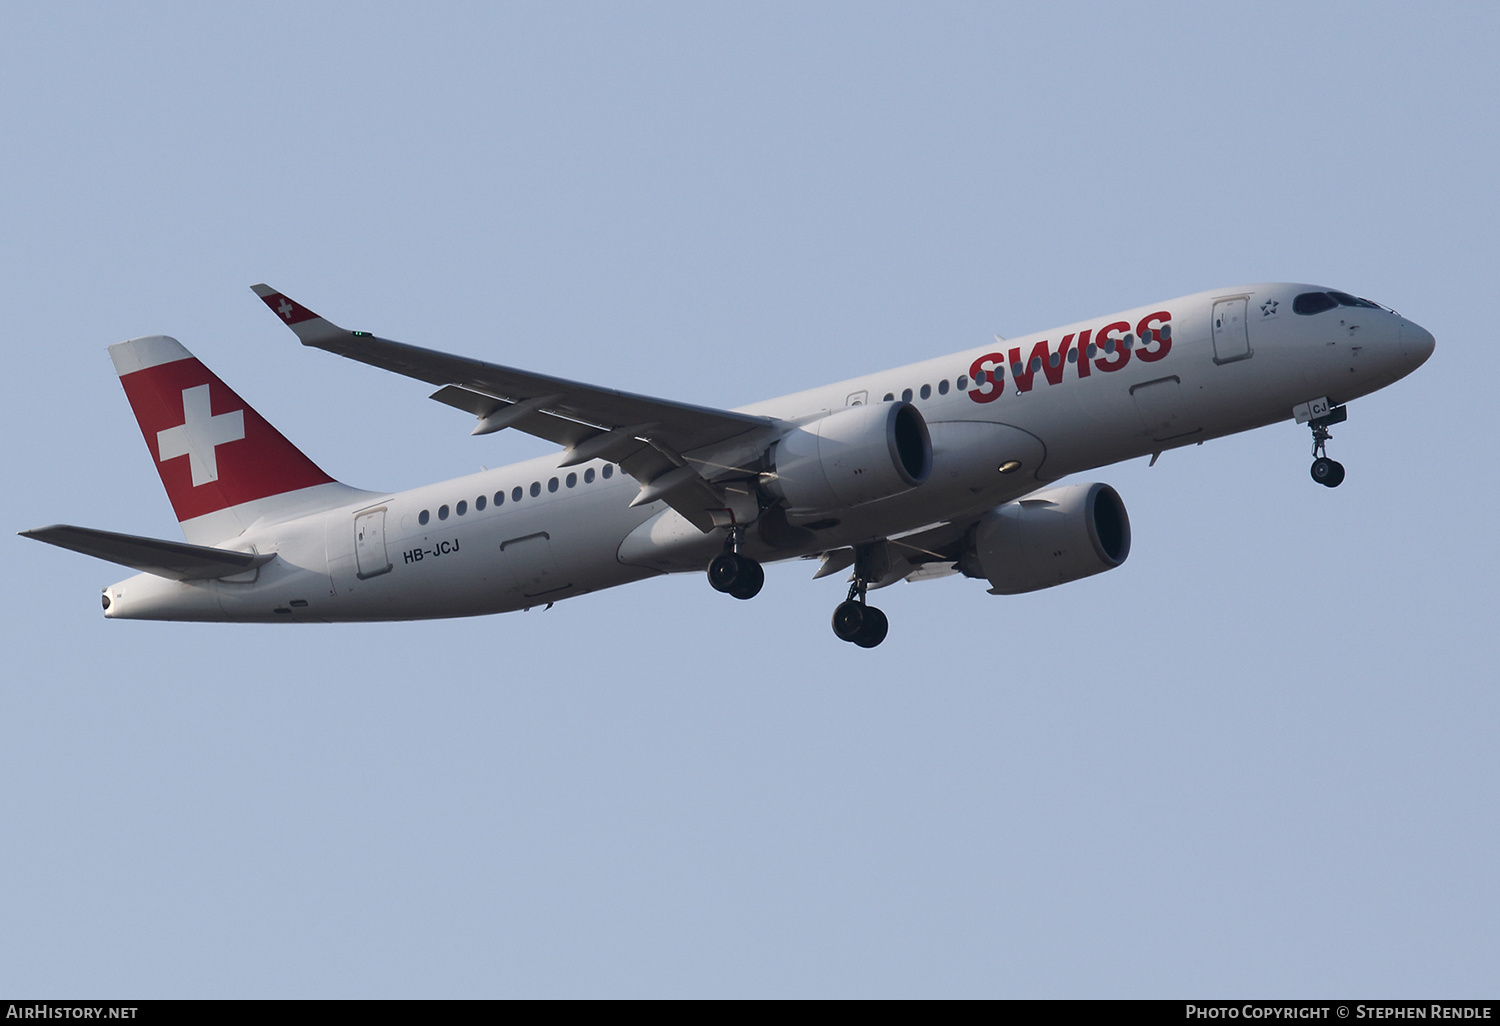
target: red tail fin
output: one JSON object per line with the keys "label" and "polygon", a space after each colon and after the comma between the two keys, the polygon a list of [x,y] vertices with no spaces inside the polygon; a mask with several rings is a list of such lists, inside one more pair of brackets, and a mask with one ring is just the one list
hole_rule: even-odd
{"label": "red tail fin", "polygon": [[174,339],[163,335],[132,339],[109,347],[110,354],[179,522],[184,522],[258,500],[334,481]]}

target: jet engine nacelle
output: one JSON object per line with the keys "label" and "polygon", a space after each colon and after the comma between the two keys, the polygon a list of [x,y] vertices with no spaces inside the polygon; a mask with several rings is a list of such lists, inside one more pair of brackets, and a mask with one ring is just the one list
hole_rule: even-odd
{"label": "jet engine nacelle", "polygon": [[767,481],[768,489],[788,502],[793,511],[822,511],[857,505],[892,496],[926,481],[932,469],[932,445],[925,419],[914,405],[902,401],[849,407],[792,430],[771,448],[770,460],[774,476]]}
{"label": "jet engine nacelle", "polygon": [[967,575],[990,580],[992,594],[1020,594],[1071,582],[1118,567],[1128,557],[1131,537],[1128,516],[1122,500],[1113,488],[1103,483],[1084,483],[1046,489],[998,507],[983,516],[976,527],[972,545],[960,566]]}

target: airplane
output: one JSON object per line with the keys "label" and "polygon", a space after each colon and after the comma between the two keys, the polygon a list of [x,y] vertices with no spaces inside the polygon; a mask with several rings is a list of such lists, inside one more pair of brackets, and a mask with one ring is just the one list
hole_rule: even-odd
{"label": "airplane", "polygon": [[1295,418],[1312,430],[1313,480],[1336,488],[1346,473],[1325,449],[1349,402],[1409,375],[1435,351],[1434,335],[1384,305],[1318,285],[1270,283],[1201,292],[729,410],[634,394],[422,348],[342,328],[264,284],[252,289],[303,344],[440,386],[431,398],[474,416],[476,436],[513,428],[562,446],[558,453],[399,493],[359,490],[332,479],[178,342],[160,334],[112,344],[108,350],[186,540],[181,543],[61,524],[20,533],[141,571],[102,590],[104,614],[115,619],[256,622],[394,621],[519,611],[667,573],[705,572],[712,589],[740,600],[761,592],[765,562],[820,557],[815,579],[849,571],[847,594],[831,618],[838,639],[869,649],[885,640],[890,623],[866,593],[896,583],[959,575],[986,580],[991,594],[1021,595],[1120,567],[1130,553],[1130,522],[1121,496],[1106,483],[1058,481],[1105,466]]}

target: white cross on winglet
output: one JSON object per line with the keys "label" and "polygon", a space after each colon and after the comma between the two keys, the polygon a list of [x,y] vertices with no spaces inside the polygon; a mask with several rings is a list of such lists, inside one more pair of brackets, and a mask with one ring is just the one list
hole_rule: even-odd
{"label": "white cross on winglet", "polygon": [[277,308],[278,311],[285,319],[290,320],[291,315],[295,308],[287,299],[283,298],[281,303]]}
{"label": "white cross on winglet", "polygon": [[218,480],[216,446],[245,438],[243,409],[219,415],[211,415],[209,385],[205,384],[182,390],[184,424],[157,432],[159,463],[188,454],[193,485],[195,487]]}

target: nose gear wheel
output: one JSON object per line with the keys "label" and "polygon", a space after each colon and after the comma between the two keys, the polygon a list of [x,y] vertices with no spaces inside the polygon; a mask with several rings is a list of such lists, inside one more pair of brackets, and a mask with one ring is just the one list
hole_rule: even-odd
{"label": "nose gear wheel", "polygon": [[1347,420],[1347,407],[1340,406],[1329,411],[1325,416],[1313,419],[1309,422],[1313,437],[1312,452],[1315,458],[1310,469],[1310,475],[1313,480],[1329,488],[1337,487],[1345,479],[1345,468],[1341,463],[1328,457],[1325,450],[1326,444],[1332,437],[1328,427]]}
{"label": "nose gear wheel", "polygon": [[1326,457],[1320,457],[1315,459],[1310,469],[1310,474],[1313,480],[1330,488],[1338,486],[1345,478],[1345,469],[1341,463]]}

